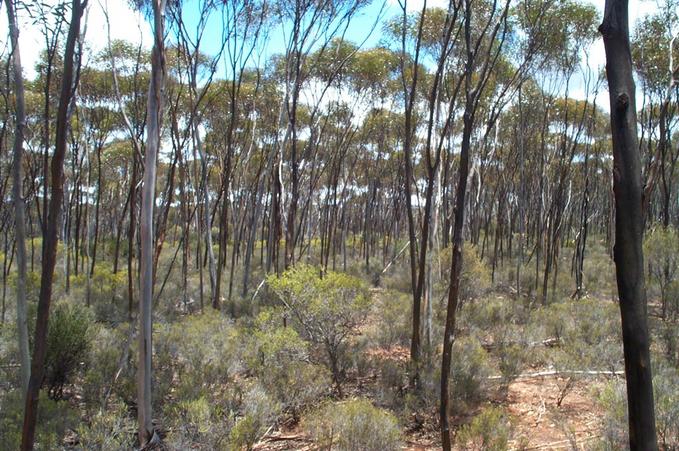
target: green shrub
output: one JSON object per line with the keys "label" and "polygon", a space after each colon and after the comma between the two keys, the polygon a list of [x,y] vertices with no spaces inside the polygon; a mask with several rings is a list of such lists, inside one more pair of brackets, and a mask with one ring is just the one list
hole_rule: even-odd
{"label": "green shrub", "polygon": [[498,407],[487,407],[474,417],[471,423],[462,427],[456,437],[457,443],[466,450],[493,451],[502,451],[508,449],[508,443],[512,435],[513,430],[511,422],[503,409]]}
{"label": "green shrub", "polygon": [[174,426],[166,441],[176,449],[183,449],[194,448],[199,444],[201,449],[224,449],[229,438],[229,434],[233,425],[232,412],[224,411],[221,405],[214,405],[204,396],[195,399],[187,400],[181,400],[174,405],[170,421]]}
{"label": "green shrub", "polygon": [[308,343],[302,339],[292,327],[281,327],[282,322],[274,319],[280,315],[278,311],[270,309],[258,315],[252,330],[247,330],[248,336],[247,340],[248,344],[244,356],[247,368],[256,375],[265,390],[276,399],[296,417],[300,408],[312,402],[328,389],[330,377],[326,369],[322,367],[309,362]]}
{"label": "green shrub", "polygon": [[261,387],[253,386],[246,393],[243,400],[243,408],[242,415],[236,422],[231,431],[230,436],[232,446],[236,449],[244,449],[251,450],[260,437],[272,423],[275,419],[280,407]]}
{"label": "green shrub", "polygon": [[309,416],[304,423],[304,428],[314,437],[316,444],[320,449],[344,451],[375,451],[400,449],[401,435],[396,418],[390,413],[375,407],[368,400],[360,399],[353,399],[347,401],[335,403],[328,403]]}
{"label": "green shrub", "polygon": [[670,289],[671,285],[675,280],[679,266],[679,234],[675,228],[671,227],[666,228],[662,227],[657,227],[646,234],[644,242],[644,254],[651,276],[651,280],[658,289],[661,301],[662,317],[665,318],[670,314],[675,315],[674,302],[670,303],[671,294],[676,294],[676,288]]}
{"label": "green shrub", "polygon": [[[477,248],[466,242],[463,249],[463,258],[462,271],[460,277],[460,285],[459,298],[462,302],[480,297],[491,287],[491,274],[488,268],[481,259],[478,253]],[[441,278],[438,282],[437,292],[445,293],[450,282],[450,268],[452,257],[452,248],[448,247],[440,251],[438,259],[442,269],[441,274]]]}
{"label": "green shrub", "polygon": [[169,392],[170,388],[174,385],[174,396],[179,399],[196,399],[203,395],[212,391],[215,386],[225,384],[238,369],[237,350],[235,339],[235,329],[229,319],[215,313],[185,317],[176,323],[168,324],[157,324],[154,333],[155,364],[154,373],[156,392],[155,398],[160,402]]}
{"label": "green shrub", "polygon": [[77,427],[77,432],[79,443],[79,449],[88,450],[112,450],[133,449],[135,446],[135,440],[136,424],[133,418],[129,416],[126,408],[123,403],[118,402],[116,403],[110,403],[105,411],[99,411],[90,417],[87,422],[83,422]]}
{"label": "green shrub", "polygon": [[659,444],[666,450],[679,449],[679,374],[675,368],[663,367],[655,368],[653,380],[655,401],[656,421],[656,426]]}
{"label": "green shrub", "polygon": [[[38,408],[38,413],[36,425],[35,449],[39,451],[47,451],[61,448],[63,438],[67,431],[73,429],[79,422],[77,414],[67,402],[48,398],[45,393],[41,392]],[[0,448],[10,450],[15,450],[20,448],[23,420],[24,398],[18,389],[6,394],[0,394],[0,443]]]}
{"label": "green shrub", "polygon": [[381,293],[377,296],[374,308],[376,320],[374,326],[370,328],[369,334],[379,347],[389,348],[395,345],[408,345],[410,338],[412,325],[410,319],[412,316],[412,297],[408,295],[392,290],[388,290]]}
{"label": "green shrub", "polygon": [[330,271],[320,279],[318,270],[310,266],[299,265],[283,273],[279,278],[272,275],[267,280],[269,286],[285,305],[292,323],[303,338],[307,339],[322,349],[326,357],[324,361],[332,373],[334,382],[341,394],[341,383],[344,379],[346,370],[350,363],[347,353],[347,348],[351,337],[357,334],[359,326],[363,324],[370,310],[371,304],[370,293],[361,280],[347,275]]}
{"label": "green shrub", "polygon": [[451,396],[456,402],[451,403],[455,408],[460,407],[465,408],[481,399],[486,387],[486,381],[492,371],[488,355],[479,342],[475,337],[461,337],[457,339],[453,345],[453,355],[451,369],[451,385],[450,390]]}
{"label": "green shrub", "polygon": [[604,450],[609,451],[624,449],[628,448],[627,415],[626,396],[624,383],[618,380],[612,380],[597,395],[598,401],[604,410],[602,436],[598,447]]}
{"label": "green shrub", "polygon": [[84,307],[69,303],[58,303],[51,314],[48,327],[44,385],[48,388],[49,396],[53,399],[60,399],[63,395],[63,388],[75,375],[87,358],[91,341],[90,334],[92,319],[90,311]]}
{"label": "green shrub", "polygon": [[[83,378],[83,388],[84,400],[89,407],[99,408],[105,396],[115,394],[122,399],[131,402],[136,398],[136,390],[134,374],[129,368],[128,361],[131,354],[129,347],[135,348],[136,342],[129,334],[129,326],[120,326],[116,328],[111,328],[101,325],[97,325],[92,332],[92,342],[87,359],[89,363]],[[115,378],[124,356],[128,356],[122,363],[121,373]]]}

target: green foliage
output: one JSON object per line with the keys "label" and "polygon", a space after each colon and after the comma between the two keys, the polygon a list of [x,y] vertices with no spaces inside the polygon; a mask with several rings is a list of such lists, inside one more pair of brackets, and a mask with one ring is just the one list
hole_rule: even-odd
{"label": "green foliage", "polygon": [[168,443],[179,449],[189,448],[199,444],[207,449],[224,449],[229,437],[229,433],[233,424],[232,411],[225,411],[224,406],[212,404],[206,397],[202,396],[196,399],[180,400],[174,406],[171,417],[176,426],[168,438]]}
{"label": "green foliage", "polygon": [[281,312],[271,309],[263,312],[258,316],[252,329],[245,331],[248,335],[246,350],[244,357],[247,367],[259,380],[265,390],[276,399],[295,416],[299,409],[312,402],[316,399],[327,389],[330,379],[329,375],[324,368],[309,362],[309,346],[292,327],[280,327],[281,321],[274,321],[277,317],[282,320]]}
{"label": "green foliage", "polygon": [[631,48],[633,61],[637,72],[641,77],[644,83],[655,94],[664,94],[671,79],[669,62],[670,44],[672,36],[677,31],[672,29],[672,24],[676,23],[677,15],[676,9],[671,7],[663,12],[659,9],[656,13],[643,17],[637,24],[633,34]]}
{"label": "green foliage", "polygon": [[361,280],[345,274],[330,271],[320,279],[318,270],[310,266],[299,265],[288,270],[279,277],[271,276],[267,279],[268,285],[284,304],[293,324],[302,337],[324,349],[326,356],[325,362],[332,372],[334,381],[339,389],[349,363],[347,348],[350,337],[356,334],[360,325],[364,323],[371,306],[370,293]]}
{"label": "green foliage", "polygon": [[488,354],[483,348],[478,340],[474,337],[460,337],[453,343],[453,356],[451,368],[451,385],[450,389],[451,397],[456,401],[451,404],[456,408],[465,408],[477,402],[481,399],[486,387],[486,378],[491,375],[492,369]]}
{"label": "green foliage", "polygon": [[90,311],[84,307],[70,303],[58,303],[51,314],[48,327],[44,385],[48,387],[48,393],[52,399],[60,399],[63,394],[64,385],[68,383],[86,361],[91,341],[92,316]]}
{"label": "green foliage", "polygon": [[87,359],[89,363],[83,378],[83,387],[84,401],[89,405],[98,409],[109,390],[123,400],[131,401],[135,399],[136,391],[134,376],[130,371],[126,360],[122,361],[121,373],[116,381],[116,375],[124,355],[129,355],[129,347],[137,344],[129,335],[129,326],[120,326],[116,328],[110,328],[100,325],[93,328],[92,339],[92,344],[89,349],[89,355]]}
{"label": "green foliage", "polygon": [[[49,399],[43,391],[40,396],[38,411],[35,447],[37,451],[60,449],[64,434],[78,424],[78,416],[67,401]],[[23,417],[24,398],[21,394],[19,389],[5,394],[1,394],[0,401],[0,442],[2,449],[15,450],[20,448]]]}
{"label": "green foliage", "polygon": [[412,300],[411,296],[393,290],[389,290],[379,294],[376,298],[374,309],[376,320],[375,324],[369,329],[368,333],[378,346],[385,348],[389,348],[395,345],[406,345],[409,343],[412,325],[410,319],[412,316]]}
{"label": "green foliage", "polygon": [[[656,427],[659,443],[662,449],[677,449],[679,445],[679,394],[677,390],[679,379],[676,368],[661,366],[654,369],[653,379],[656,420]],[[599,402],[605,411],[603,437],[599,445],[601,449],[610,450],[624,449],[628,446],[627,415],[627,405],[624,380],[613,380],[606,385],[597,396]]]}
{"label": "green foliage", "polygon": [[133,418],[129,416],[126,406],[120,402],[108,404],[106,411],[98,411],[89,418],[87,422],[83,422],[78,426],[77,431],[80,449],[87,450],[113,450],[132,449],[135,445],[135,440],[136,424]]}
{"label": "green foliage", "polygon": [[677,302],[675,296],[679,291],[675,281],[679,267],[679,232],[675,229],[671,227],[666,228],[658,227],[647,233],[644,242],[644,256],[649,268],[649,272],[651,276],[651,280],[659,290],[662,306],[662,317],[666,318],[668,314],[675,315],[679,312]]}
{"label": "green foliage", "polygon": [[502,408],[496,407],[487,407],[474,417],[471,423],[462,427],[456,437],[457,443],[466,450],[493,451],[502,451],[508,449],[508,443],[512,435],[513,429],[507,414]]}
{"label": "green foliage", "polygon": [[326,404],[307,418],[304,423],[304,428],[311,433],[320,449],[329,450],[334,449],[340,451],[376,451],[400,449],[401,435],[396,418],[391,414],[372,405],[368,400],[360,399],[352,399],[347,401]]}
{"label": "green foliage", "polygon": [[158,324],[155,330],[155,371],[157,400],[169,392],[170,385],[175,384],[175,396],[181,399],[194,399],[211,391],[215,386],[226,383],[237,369],[235,331],[230,321],[220,315],[212,314],[203,314],[186,318],[179,322],[171,324]]}
{"label": "green foliage", "polygon": [[269,396],[264,390],[257,386],[254,386],[244,395],[242,416],[237,421],[231,431],[230,437],[232,444],[235,449],[244,449],[251,450],[256,441],[265,431],[279,410],[279,405],[273,400]]}
{"label": "green foliage", "polygon": [[658,440],[663,449],[669,450],[679,448],[679,373],[676,368],[662,366],[654,370],[653,382],[656,419],[656,428],[658,436]]}
{"label": "green foliage", "polygon": [[[477,248],[469,244],[465,244],[463,251],[463,257],[462,268],[460,278],[460,286],[459,297],[460,301],[466,301],[477,298],[484,294],[491,286],[491,273],[485,264],[480,258]],[[439,291],[444,292],[447,290],[450,282],[450,265],[452,257],[452,248],[449,247],[440,251],[438,259],[442,269],[442,276],[438,284]]]}
{"label": "green foliage", "polygon": [[603,420],[603,432],[602,437],[598,445],[602,450],[611,451],[620,449],[624,449],[628,446],[627,425],[627,412],[625,388],[624,384],[619,381],[611,381],[597,394],[598,402],[603,408],[605,412]]}

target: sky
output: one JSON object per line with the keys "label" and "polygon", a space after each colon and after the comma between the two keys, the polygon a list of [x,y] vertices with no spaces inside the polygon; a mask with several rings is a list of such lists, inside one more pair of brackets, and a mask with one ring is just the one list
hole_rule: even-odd
{"label": "sky", "polygon": [[[152,43],[152,33],[149,25],[140,14],[130,8],[127,0],[89,0],[86,16],[87,27],[85,40],[90,50],[88,54],[92,55],[104,49],[107,44],[106,22],[104,10],[108,10],[111,21],[111,38],[116,39],[124,39],[137,43],[141,40],[146,47],[150,47]],[[347,38],[357,43],[365,41],[364,47],[379,45],[381,34],[380,24],[370,36],[368,33],[381,9],[386,19],[400,14],[399,0],[374,0],[372,4],[365,9],[355,18],[347,32]],[[44,38],[39,25],[34,24],[24,11],[19,11],[20,37],[20,47],[25,76],[30,79],[35,77],[35,65],[39,58],[40,53],[45,46]],[[630,19],[631,29],[637,20],[654,11],[656,7],[654,0],[630,0]],[[592,48],[587,52],[590,68],[595,69],[604,66],[605,56],[602,39],[597,39]],[[271,54],[283,52],[283,46],[280,31],[271,33],[262,57],[264,62]],[[8,51],[7,40],[7,17],[4,8],[0,7],[0,50],[5,55]],[[423,0],[409,0],[406,7],[413,12],[421,10]],[[217,39],[207,39],[204,51],[208,53],[216,52]],[[446,7],[448,0],[428,0],[427,6]],[[604,0],[597,0],[593,2],[602,16]],[[57,4],[59,0],[46,0],[46,3]],[[219,24],[215,21],[209,28],[218,28]],[[572,94],[577,97],[578,92]]]}

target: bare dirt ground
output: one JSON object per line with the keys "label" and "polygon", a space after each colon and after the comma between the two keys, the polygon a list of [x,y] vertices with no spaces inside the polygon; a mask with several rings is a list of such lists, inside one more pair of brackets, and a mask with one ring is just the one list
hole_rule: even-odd
{"label": "bare dirt ground", "polygon": [[[593,390],[603,382],[593,377],[586,377],[573,381],[560,406],[556,406],[563,387],[567,385],[567,379],[551,375],[547,376],[520,378],[510,383],[506,390],[494,397],[492,403],[504,406],[511,416],[515,429],[514,439],[510,443],[510,450],[585,450],[590,449],[592,442],[600,436],[602,411],[593,398]],[[282,450],[305,450],[309,451],[317,449],[310,438],[295,424],[290,428],[268,434],[254,449],[261,451]],[[440,444],[433,414],[423,426],[413,429],[405,425],[405,439],[404,450],[414,451],[440,450]],[[457,422],[464,420],[459,418],[452,421]]]}

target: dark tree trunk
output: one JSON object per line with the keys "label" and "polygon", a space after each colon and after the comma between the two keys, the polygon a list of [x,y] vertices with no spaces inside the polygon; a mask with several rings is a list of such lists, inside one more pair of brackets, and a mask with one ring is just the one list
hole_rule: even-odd
{"label": "dark tree trunk", "polygon": [[43,380],[46,352],[46,341],[54,272],[56,261],[58,234],[63,196],[63,164],[67,146],[68,112],[74,88],[74,61],[75,47],[80,29],[80,22],[87,0],[72,0],[71,18],[64,56],[63,76],[57,115],[55,148],[51,163],[51,196],[49,202],[48,220],[46,224],[43,242],[43,255],[41,281],[36,322],[32,365],[25,405],[21,450],[26,451],[33,450],[40,388]]}
{"label": "dark tree trunk", "polygon": [[629,40],[627,0],[606,0],[604,18],[599,30],[603,36],[607,63],[606,68],[610,97],[611,126],[614,162],[613,180],[616,211],[615,226],[616,239],[614,255],[623,333],[623,342],[627,388],[630,449],[634,451],[657,450],[651,365],[650,359],[642,243],[643,229],[641,166],[638,147],[635,90]]}

